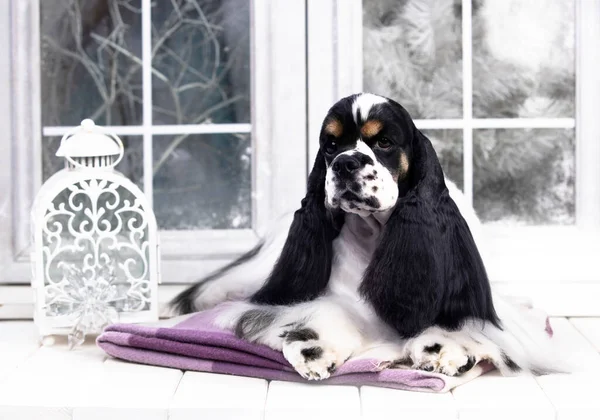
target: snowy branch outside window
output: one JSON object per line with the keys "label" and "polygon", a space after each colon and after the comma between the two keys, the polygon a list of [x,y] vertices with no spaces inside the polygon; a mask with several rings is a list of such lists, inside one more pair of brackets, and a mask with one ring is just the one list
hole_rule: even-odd
{"label": "snowy branch outside window", "polygon": [[[184,125],[250,123],[250,49],[249,2],[232,0],[166,0],[151,2],[151,20],[152,125],[173,126],[173,133],[163,132],[152,136],[152,165],[154,205],[160,228],[165,229],[212,229],[249,228],[251,223],[251,138],[249,133],[186,134]],[[142,0],[45,0],[41,2],[41,31],[42,120],[44,126],[77,126],[83,118],[92,118],[99,126],[139,126],[143,125],[144,90],[142,74],[144,65],[143,55]],[[142,187],[144,152],[142,135],[122,136],[127,154],[118,169]],[[43,175],[45,179],[62,167],[54,156],[60,137],[46,137],[43,141]]]}

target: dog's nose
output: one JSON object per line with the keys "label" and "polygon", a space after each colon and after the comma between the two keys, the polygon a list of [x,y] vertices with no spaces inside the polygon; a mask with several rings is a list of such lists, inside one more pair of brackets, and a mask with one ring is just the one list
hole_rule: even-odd
{"label": "dog's nose", "polygon": [[360,162],[354,157],[350,155],[341,155],[335,161],[332,168],[335,173],[339,175],[350,174],[358,170],[360,166]]}

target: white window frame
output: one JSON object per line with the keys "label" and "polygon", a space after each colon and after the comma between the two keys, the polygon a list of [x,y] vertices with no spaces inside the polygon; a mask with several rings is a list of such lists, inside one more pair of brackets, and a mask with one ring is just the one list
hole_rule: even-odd
{"label": "white window frame", "polygon": [[[152,126],[152,111],[148,101],[144,100],[143,125],[130,127],[110,127],[119,135],[143,135],[144,149],[144,185],[147,195],[152,199],[151,143],[153,134],[236,132],[250,132],[252,136],[252,229],[235,230],[160,231],[162,283],[184,283],[196,280],[250,249],[272,219],[297,208],[306,189],[306,54],[305,0],[288,0],[284,2],[264,0],[251,0],[251,124],[175,126]],[[4,128],[3,150],[0,154],[0,318],[31,317],[31,304],[29,250],[29,208],[41,182],[41,136],[63,135],[69,127],[41,127],[40,73],[39,0],[5,0],[0,3],[0,56],[3,63],[11,63],[10,68],[0,67],[0,123]],[[146,34],[142,48],[142,61],[150,61],[150,0],[142,0],[142,32]],[[144,99],[151,95],[151,68],[144,66]],[[166,285],[161,287],[160,301],[166,301],[178,288]]]}
{"label": "white window frame", "polygon": [[[600,253],[600,120],[598,113],[600,106],[600,0],[576,0],[576,55],[577,111],[576,118],[479,119],[472,117],[472,76],[471,1],[463,0],[462,15],[463,66],[463,119],[415,120],[416,125],[421,129],[463,129],[464,188],[466,197],[472,202],[473,158],[473,128],[576,128],[576,224],[572,226],[541,226],[521,227],[483,226],[487,246],[486,265],[496,290],[506,295],[527,297],[554,316],[600,316],[600,266],[596,263]],[[308,56],[308,115],[309,154],[314,156],[318,149],[318,136],[323,117],[331,105],[343,96],[362,91],[362,17],[363,9],[361,0],[307,0]]]}

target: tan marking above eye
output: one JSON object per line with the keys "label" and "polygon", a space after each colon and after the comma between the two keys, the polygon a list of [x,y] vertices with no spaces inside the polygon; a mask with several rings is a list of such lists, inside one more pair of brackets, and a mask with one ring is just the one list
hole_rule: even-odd
{"label": "tan marking above eye", "polygon": [[383,123],[381,121],[377,120],[369,120],[365,122],[361,128],[361,134],[366,137],[372,137],[376,135],[380,132],[383,127]]}
{"label": "tan marking above eye", "polygon": [[336,119],[332,119],[326,124],[325,128],[325,132],[337,138],[341,136],[343,132],[343,126],[341,122]]}

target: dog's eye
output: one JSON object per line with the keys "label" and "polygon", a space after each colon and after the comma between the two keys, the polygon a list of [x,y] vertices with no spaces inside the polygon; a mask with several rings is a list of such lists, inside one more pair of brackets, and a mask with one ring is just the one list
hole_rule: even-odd
{"label": "dog's eye", "polygon": [[335,153],[337,149],[337,145],[335,141],[328,141],[325,146],[325,149],[326,153],[331,155],[331,154]]}
{"label": "dog's eye", "polygon": [[387,149],[391,147],[392,146],[392,142],[387,138],[385,137],[383,137],[377,141],[377,147],[381,148],[382,149]]}

